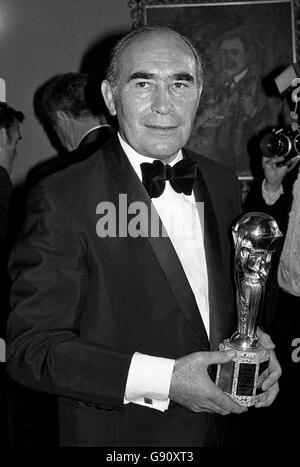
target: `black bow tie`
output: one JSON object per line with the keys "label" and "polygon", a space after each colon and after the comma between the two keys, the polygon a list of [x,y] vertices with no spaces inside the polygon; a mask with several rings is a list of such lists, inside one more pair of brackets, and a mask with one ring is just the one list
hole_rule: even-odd
{"label": "black bow tie", "polygon": [[172,167],[159,160],[156,160],[152,163],[141,163],[142,181],[151,198],[157,198],[162,194],[165,188],[165,183],[167,179],[175,192],[191,195],[197,171],[197,162],[187,157],[185,157]]}

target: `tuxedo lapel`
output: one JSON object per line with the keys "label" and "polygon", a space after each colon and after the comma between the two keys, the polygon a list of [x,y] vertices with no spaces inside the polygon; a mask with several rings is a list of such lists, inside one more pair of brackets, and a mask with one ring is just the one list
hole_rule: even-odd
{"label": "tuxedo lapel", "polygon": [[224,325],[224,316],[223,311],[226,306],[223,299],[224,275],[221,249],[218,225],[215,210],[209,193],[214,189],[213,184],[208,187],[209,180],[202,171],[198,167],[197,179],[194,188],[195,201],[199,203],[198,208],[199,214],[201,221],[202,228],[204,232],[204,242],[206,259],[208,276],[210,317],[210,346],[211,350],[217,349],[220,342]]}
{"label": "tuxedo lapel", "polygon": [[[149,242],[155,256],[167,279],[175,299],[179,307],[200,340],[199,349],[203,348],[208,350],[209,344],[207,336],[194,296],[179,259],[171,242],[168,236],[154,236],[145,231],[145,236]],[[112,139],[112,145],[108,145],[103,149],[111,170],[111,174],[114,179],[117,189],[114,193],[122,193],[127,194],[127,200],[128,204],[136,202],[143,202],[147,208],[147,212],[151,214],[151,209],[158,215],[145,188],[140,181],[118,141],[117,137]]]}

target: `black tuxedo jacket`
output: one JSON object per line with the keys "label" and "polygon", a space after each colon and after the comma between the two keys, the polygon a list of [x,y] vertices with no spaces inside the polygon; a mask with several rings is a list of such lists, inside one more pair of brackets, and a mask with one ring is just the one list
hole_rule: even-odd
{"label": "black tuxedo jacket", "polygon": [[240,195],[238,181],[233,173],[210,160],[186,151],[189,155],[197,160],[199,169],[194,190],[196,201],[204,203],[204,236],[209,282],[210,322],[211,333],[209,341],[193,294],[171,242],[167,237],[136,237],[116,236],[100,238],[96,230],[101,202],[109,202],[116,207],[116,219],[119,219],[119,194],[127,194],[127,204],[142,200],[150,211],[151,200],[119,144],[116,136],[99,151],[80,164],[76,164],[44,180],[32,189],[28,201],[28,214],[21,236],[12,253],[9,270],[13,281],[11,300],[12,309],[8,326],[8,371],[12,377],[36,390],[50,392],[59,395],[60,436],[62,445],[96,446],[200,446],[208,444],[215,433],[215,418],[208,414],[196,414],[172,402],[165,413],[132,404],[122,405],[128,372],[133,353],[137,351],[149,355],[176,358],[200,350],[217,349],[219,342],[235,330],[235,313],[230,267],[231,224],[240,212]]}
{"label": "black tuxedo jacket", "polygon": [[101,148],[113,135],[116,131],[110,126],[103,126],[93,130],[86,135],[75,150],[68,152],[66,151],[59,155],[43,162],[32,169],[29,173],[27,179],[27,185],[30,186],[37,183],[43,178],[66,168],[72,164],[80,162],[84,160]]}

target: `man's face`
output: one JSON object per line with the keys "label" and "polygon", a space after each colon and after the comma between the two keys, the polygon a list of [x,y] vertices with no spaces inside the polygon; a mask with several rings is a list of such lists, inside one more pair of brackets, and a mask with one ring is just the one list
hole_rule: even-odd
{"label": "man's face", "polygon": [[120,132],[125,141],[139,153],[145,156],[164,160],[168,162],[186,143],[191,133],[201,91],[197,86],[196,77],[196,61],[190,48],[183,40],[176,36],[167,32],[157,32],[155,33],[145,33],[133,38],[124,51],[120,61],[119,82],[115,93],[110,93],[108,106],[111,114],[117,114]]}
{"label": "man's face", "polygon": [[226,39],[221,43],[220,50],[220,56],[222,71],[231,77],[243,71],[246,67],[246,58],[244,46],[242,42],[238,37],[233,39]]}

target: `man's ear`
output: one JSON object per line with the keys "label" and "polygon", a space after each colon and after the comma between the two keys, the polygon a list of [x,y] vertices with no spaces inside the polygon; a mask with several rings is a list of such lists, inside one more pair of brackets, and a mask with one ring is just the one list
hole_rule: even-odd
{"label": "man's ear", "polygon": [[56,113],[56,117],[58,126],[64,128],[68,125],[70,118],[67,113],[62,110],[57,110]]}
{"label": "man's ear", "polygon": [[0,148],[3,149],[8,145],[8,133],[6,129],[7,128],[2,127],[1,129],[0,127]]}
{"label": "man's ear", "polygon": [[104,100],[109,112],[112,116],[116,116],[116,112],[115,101],[113,91],[110,84],[107,80],[104,80],[101,85],[101,89]]}

